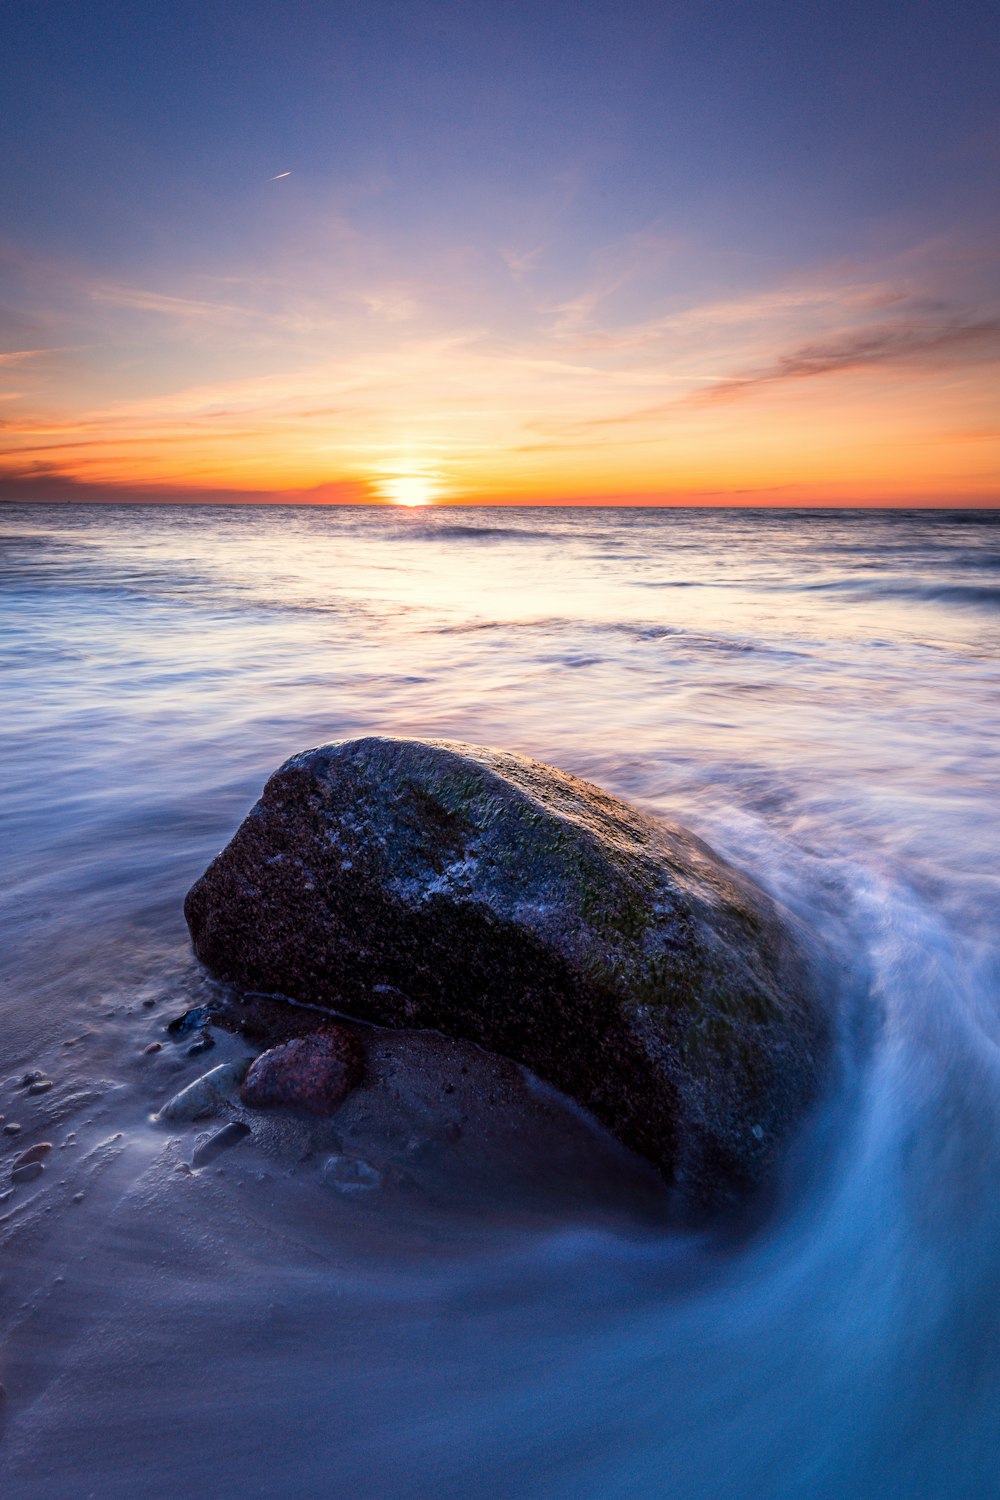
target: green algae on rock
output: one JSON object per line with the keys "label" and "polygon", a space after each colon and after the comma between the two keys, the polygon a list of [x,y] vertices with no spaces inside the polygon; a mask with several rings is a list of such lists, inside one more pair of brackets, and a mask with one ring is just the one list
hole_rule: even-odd
{"label": "green algae on rock", "polygon": [[243,988],[281,994],[383,1025],[430,1028],[472,1041],[522,1063],[586,1107],[625,1143],[654,1162],[691,1202],[717,1203],[763,1180],[787,1131],[816,1093],[829,1028],[799,943],[769,897],[689,833],[648,816],[590,784],[519,754],[456,743],[369,737],[325,745],[294,756],[277,771],[231,841],[188,894],[184,908],[196,953],[214,974]]}

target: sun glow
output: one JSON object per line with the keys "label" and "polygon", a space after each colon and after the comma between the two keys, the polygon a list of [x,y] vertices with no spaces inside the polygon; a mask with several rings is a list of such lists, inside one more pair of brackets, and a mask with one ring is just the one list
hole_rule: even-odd
{"label": "sun glow", "polygon": [[395,474],[388,474],[378,480],[378,490],[386,501],[397,506],[410,507],[418,507],[431,504],[441,495],[440,487],[430,475],[412,472],[406,472]]}

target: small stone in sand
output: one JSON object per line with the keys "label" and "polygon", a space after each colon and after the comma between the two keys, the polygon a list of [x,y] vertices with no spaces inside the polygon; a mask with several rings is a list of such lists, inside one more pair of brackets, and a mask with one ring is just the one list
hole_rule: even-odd
{"label": "small stone in sand", "polygon": [[149,1009],[154,1007],[156,1003],[155,999],[151,998],[148,998],[142,1001],[143,1008]]}
{"label": "small stone in sand", "polygon": [[74,1204],[78,1204],[84,1201],[84,1192],[79,1192],[73,1195],[72,1201]]}
{"label": "small stone in sand", "polygon": [[40,1142],[22,1152],[13,1162],[14,1169],[35,1162],[40,1162],[53,1150],[51,1142]]}
{"label": "small stone in sand", "polygon": [[37,1160],[23,1166],[15,1167],[11,1173],[11,1180],[16,1184],[21,1184],[29,1182],[40,1176],[45,1170],[43,1164]]}
{"label": "small stone in sand", "polygon": [[350,1194],[364,1193],[378,1188],[382,1182],[382,1173],[371,1164],[361,1159],[342,1155],[333,1155],[327,1159],[323,1171],[324,1180],[341,1193]]}
{"label": "small stone in sand", "polygon": [[167,1025],[167,1031],[173,1035],[185,1035],[192,1031],[200,1029],[208,1022],[211,1013],[207,1007],[196,1007],[171,1020]]}
{"label": "small stone in sand", "polygon": [[44,1075],[42,1071],[38,1070],[32,1070],[23,1075],[18,1086],[23,1088],[33,1084],[43,1079]]}
{"label": "small stone in sand", "polygon": [[192,1156],[192,1165],[197,1168],[208,1164],[223,1152],[247,1137],[251,1132],[247,1125],[238,1121],[232,1121],[196,1148]]}
{"label": "small stone in sand", "polygon": [[208,1050],[215,1046],[214,1038],[206,1032],[187,1049],[187,1055],[193,1056]]}
{"label": "small stone in sand", "polygon": [[13,1136],[19,1133],[22,1128],[20,1124],[15,1122],[11,1122],[4,1125],[2,1129],[2,1134],[9,1136]]}
{"label": "small stone in sand", "polygon": [[223,1064],[200,1077],[166,1103],[159,1112],[159,1119],[177,1122],[193,1120],[216,1111],[245,1076],[252,1059],[244,1058]]}
{"label": "small stone in sand", "polygon": [[42,1094],[50,1090],[53,1086],[53,1080],[43,1078],[38,1081],[34,1082],[29,1086],[27,1091],[29,1095],[33,1096]]}
{"label": "small stone in sand", "polygon": [[153,1041],[143,1049],[144,1055],[150,1055],[161,1050],[162,1044],[157,1041]]}

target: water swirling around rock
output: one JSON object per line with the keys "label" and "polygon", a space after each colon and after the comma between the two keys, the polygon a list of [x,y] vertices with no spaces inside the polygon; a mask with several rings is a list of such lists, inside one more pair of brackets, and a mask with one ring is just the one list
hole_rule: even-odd
{"label": "water swirling around rock", "polygon": [[[994,1494],[1000,1352],[995,1326],[1000,1118],[997,899],[997,610],[942,589],[997,584],[998,520],[989,514],[477,513],[474,522],[551,533],[512,544],[433,535],[448,516],[421,516],[427,537],[400,541],[404,518],[364,512],[19,506],[3,509],[5,878],[0,894],[4,1045],[2,1160],[50,1141],[44,1172],[0,1202],[4,1494],[51,1500],[89,1488],[111,1498],[158,1491],[241,1497],[256,1490],[414,1497],[717,1497],[733,1500],[986,1500]],[[408,1039],[409,1063],[380,1032],[371,1076],[327,1126],[275,1120],[192,1171],[200,1139],[221,1124],[152,1124],[151,1116],[189,1081],[247,1048],[218,1028],[209,1060],[163,1023],[220,998],[190,955],[181,898],[238,825],[287,747],[374,735],[461,739],[538,755],[658,816],[678,817],[821,938],[845,977],[834,1088],[792,1142],[761,1216],[734,1234],[676,1231],[657,1217],[658,1187],[614,1143],[516,1070],[486,1077],[455,1043],[444,1097],[420,1093],[413,1061],[444,1041]],[[394,1182],[377,1137],[422,1117],[436,1126],[402,1139],[411,1186]],[[885,565],[909,590],[842,593],[810,585],[872,575]],[[40,1068],[53,1087],[33,1096],[20,1080]],[[634,588],[677,577],[699,588]],[[382,1178],[348,1169],[364,1157]]]}

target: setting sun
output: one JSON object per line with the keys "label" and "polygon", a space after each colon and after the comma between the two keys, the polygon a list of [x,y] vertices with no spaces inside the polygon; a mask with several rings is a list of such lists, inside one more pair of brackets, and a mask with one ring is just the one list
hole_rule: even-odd
{"label": "setting sun", "polygon": [[418,507],[433,503],[439,492],[438,488],[426,476],[409,474],[388,477],[380,481],[379,489],[387,501],[395,505],[407,507]]}

